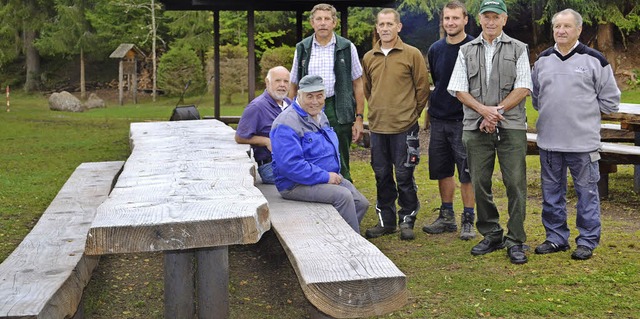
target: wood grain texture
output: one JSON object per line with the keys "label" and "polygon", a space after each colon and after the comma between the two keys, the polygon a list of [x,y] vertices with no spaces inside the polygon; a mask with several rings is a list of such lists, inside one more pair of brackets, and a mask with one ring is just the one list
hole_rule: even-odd
{"label": "wood grain texture", "polygon": [[107,197],[124,162],[101,162],[99,163],[83,163],[74,172],[48,207],[32,230],[6,260],[0,266],[0,318],[70,318],[76,311],[81,300],[83,290],[98,262],[98,258],[94,256],[84,256],[84,250],[86,237],[97,208]]}
{"label": "wood grain texture", "polygon": [[194,120],[163,122],[132,123],[130,133],[132,152],[110,196],[100,207],[90,230],[86,250],[87,254],[102,254],[175,250],[253,243],[257,242],[270,227],[269,213],[266,199],[255,186],[256,166],[249,154],[250,146],[235,143],[233,129],[216,120]]}
{"label": "wood grain texture", "polygon": [[[640,164],[640,146],[629,145],[609,142],[603,142],[600,151],[602,162],[620,164]],[[533,133],[527,133],[527,137],[528,145],[527,154],[533,155],[538,154],[538,148],[536,143],[537,139],[537,134]]]}
{"label": "wood grain texture", "polygon": [[640,104],[619,103],[619,111],[614,113],[608,114],[602,114],[602,120],[611,120],[615,121],[626,120],[631,121],[640,122]]}
{"label": "wood grain texture", "polygon": [[406,276],[376,247],[360,235],[353,231],[332,206],[327,204],[283,200],[273,185],[261,184],[257,186],[268,199],[272,226],[286,252],[299,280],[304,293],[308,300],[322,312],[336,318],[352,318],[384,315],[403,307],[407,301]]}

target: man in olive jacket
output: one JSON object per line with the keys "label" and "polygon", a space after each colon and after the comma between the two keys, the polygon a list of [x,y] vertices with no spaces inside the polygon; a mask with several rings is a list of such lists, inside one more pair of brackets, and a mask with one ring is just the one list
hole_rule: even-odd
{"label": "man in olive jacket", "polygon": [[[371,163],[376,179],[377,194],[376,209],[379,219],[379,223],[365,232],[366,237],[373,238],[388,234],[394,233],[398,223],[401,231],[400,236],[402,240],[414,239],[413,229],[419,208],[419,204],[414,176],[414,169],[419,160],[418,119],[426,105],[430,91],[426,62],[421,52],[416,48],[404,43],[398,35],[402,27],[399,13],[395,10],[387,8],[380,11],[377,16],[376,28],[380,38],[372,50],[366,53],[363,59],[364,79],[364,90],[369,109],[368,117],[371,134]],[[396,221],[396,198],[400,207]]]}

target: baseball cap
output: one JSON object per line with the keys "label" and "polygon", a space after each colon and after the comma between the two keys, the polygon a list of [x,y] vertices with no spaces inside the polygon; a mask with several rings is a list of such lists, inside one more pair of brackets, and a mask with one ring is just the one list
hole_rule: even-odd
{"label": "baseball cap", "polygon": [[489,12],[493,12],[498,14],[502,14],[503,13],[507,14],[507,9],[506,5],[503,0],[486,0],[482,2],[479,13]]}
{"label": "baseball cap", "polygon": [[303,92],[312,92],[323,91],[325,90],[325,86],[324,86],[322,77],[321,77],[317,75],[306,75],[299,81],[298,88],[299,86],[298,91]]}

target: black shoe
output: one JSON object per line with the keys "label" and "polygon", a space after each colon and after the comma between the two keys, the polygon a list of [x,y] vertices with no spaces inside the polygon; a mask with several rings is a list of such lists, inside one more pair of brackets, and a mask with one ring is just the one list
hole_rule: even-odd
{"label": "black shoe", "polygon": [[482,255],[492,252],[496,250],[502,249],[505,247],[503,242],[502,241],[492,242],[489,240],[485,238],[471,249],[471,254],[475,256]]}
{"label": "black shoe", "polygon": [[516,264],[523,264],[528,262],[527,257],[525,253],[522,245],[514,245],[507,250],[507,255],[509,256],[511,263]]}
{"label": "black shoe", "polygon": [[582,245],[578,245],[576,250],[571,254],[572,259],[581,260],[586,260],[592,257],[592,249],[591,249],[586,246]]}
{"label": "black shoe", "polygon": [[559,245],[554,243],[547,240],[545,240],[542,244],[536,247],[535,252],[537,254],[546,254],[558,252],[566,251],[570,249],[570,245]]}
{"label": "black shoe", "polygon": [[408,223],[401,223],[399,227],[400,229],[400,239],[403,240],[413,240],[415,237],[413,230],[413,225],[412,225]]}
{"label": "black shoe", "polygon": [[365,233],[366,238],[376,238],[384,235],[391,234],[395,233],[397,231],[395,226],[389,227],[385,227],[378,225],[375,226],[366,230]]}

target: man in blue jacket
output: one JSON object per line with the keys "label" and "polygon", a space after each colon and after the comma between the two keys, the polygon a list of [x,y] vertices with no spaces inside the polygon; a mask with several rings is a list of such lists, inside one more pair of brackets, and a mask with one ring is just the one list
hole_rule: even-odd
{"label": "man in blue jacket", "polygon": [[360,233],[359,225],[365,214],[369,204],[366,198],[356,189],[352,183],[340,174],[340,156],[337,136],[323,111],[325,100],[325,90],[323,79],[317,75],[306,75],[298,82],[297,99],[274,120],[270,134],[273,160],[272,164],[276,186],[282,197],[286,199],[314,202],[331,203],[345,220],[356,232]]}

